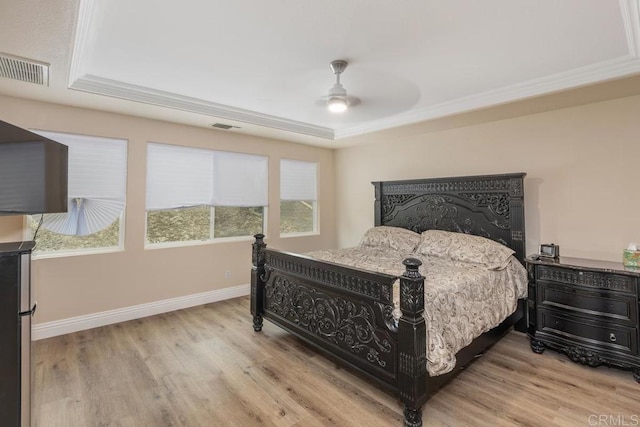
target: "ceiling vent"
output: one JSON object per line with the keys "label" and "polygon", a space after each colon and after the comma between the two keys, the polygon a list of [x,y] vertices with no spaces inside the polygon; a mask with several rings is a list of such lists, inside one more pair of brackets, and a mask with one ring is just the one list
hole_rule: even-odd
{"label": "ceiling vent", "polygon": [[49,64],[23,58],[17,57],[3,53],[0,53],[0,77],[46,86],[49,86]]}

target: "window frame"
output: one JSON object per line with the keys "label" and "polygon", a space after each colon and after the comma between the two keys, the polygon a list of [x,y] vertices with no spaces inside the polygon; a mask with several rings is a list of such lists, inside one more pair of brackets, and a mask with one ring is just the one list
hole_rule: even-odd
{"label": "window frame", "polygon": [[[147,170],[147,182],[145,183],[146,197],[148,197],[149,187],[148,178],[149,180],[149,148],[151,145],[160,146],[168,146],[173,148],[189,150],[199,150],[210,152],[214,163],[216,153],[223,156],[228,154],[263,158],[266,163],[266,168],[264,171],[267,184],[265,189],[266,193],[263,202],[267,205],[263,206],[242,206],[222,205],[219,207],[253,208],[258,207],[262,207],[262,234],[266,234],[268,226],[268,204],[269,190],[268,185],[270,162],[270,156],[265,154],[216,149],[187,145],[159,142],[148,140],[146,144],[147,160],[146,158]],[[149,214],[152,210],[147,210],[148,198],[145,204],[145,220],[144,243],[144,249],[158,249],[176,247],[193,246],[238,241],[249,241],[253,240],[253,234],[248,234],[244,236],[215,237],[215,210],[216,206],[213,204],[216,197],[214,188],[212,186],[213,194],[210,205],[202,203],[196,206],[209,206],[210,210],[209,233],[208,239],[204,240],[187,240],[160,242],[149,242],[148,237],[148,220]],[[185,206],[183,207],[176,207],[172,209],[181,209],[195,206]],[[170,210],[172,208],[162,209],[154,209],[158,211]],[[213,173],[215,177],[215,169]]]}
{"label": "window frame", "polygon": [[[89,134],[41,129],[30,129],[35,133],[39,134],[51,139],[56,140],[55,135],[60,135],[61,140],[67,137],[71,140],[86,138],[92,140],[118,141],[124,143],[124,187],[122,211],[118,217],[118,244],[114,246],[106,246],[87,248],[64,249],[42,252],[38,251],[37,246],[32,253],[32,258],[36,260],[41,259],[100,254],[121,252],[125,250],[125,221],[127,210],[127,201],[129,170],[129,156],[130,140],[127,138],[93,135]],[[33,240],[31,225],[34,216],[38,217],[40,214],[26,215],[23,221],[23,234],[26,240]],[[69,146],[69,143],[62,142],[60,143]],[[52,233],[61,234],[50,230]]]}

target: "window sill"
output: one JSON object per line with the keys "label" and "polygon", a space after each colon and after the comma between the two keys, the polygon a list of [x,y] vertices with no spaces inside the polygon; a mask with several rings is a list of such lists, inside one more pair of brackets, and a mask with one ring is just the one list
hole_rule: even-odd
{"label": "window sill", "polygon": [[279,237],[284,239],[288,238],[305,237],[314,236],[318,236],[321,234],[320,233],[316,231],[312,231],[312,232],[289,233],[284,234],[280,234],[280,236]]}
{"label": "window sill", "polygon": [[186,241],[154,243],[145,243],[144,250],[153,250],[173,248],[197,246],[208,245],[212,245],[224,243],[243,242],[254,242],[254,236],[239,236],[237,237],[233,237],[217,238],[209,240]]}
{"label": "window sill", "polygon": [[109,248],[101,248],[78,250],[66,250],[38,253],[34,252],[31,259],[35,260],[68,257],[82,256],[93,255],[98,255],[112,253],[123,252],[125,248],[119,247],[111,247]]}

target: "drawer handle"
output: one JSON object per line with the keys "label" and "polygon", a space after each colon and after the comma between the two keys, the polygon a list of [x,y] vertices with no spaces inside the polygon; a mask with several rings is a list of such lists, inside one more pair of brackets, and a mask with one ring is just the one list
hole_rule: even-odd
{"label": "drawer handle", "polygon": [[617,339],[614,333],[610,333],[609,338],[611,342],[616,342]]}

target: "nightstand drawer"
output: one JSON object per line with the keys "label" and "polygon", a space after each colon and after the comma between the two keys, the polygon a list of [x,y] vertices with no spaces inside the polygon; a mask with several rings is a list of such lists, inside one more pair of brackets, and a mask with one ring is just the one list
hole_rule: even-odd
{"label": "nightstand drawer", "polygon": [[556,311],[541,309],[538,312],[538,330],[547,333],[552,334],[565,339],[570,339],[584,345],[612,350],[636,355],[638,350],[637,346],[638,334],[637,329],[618,325],[608,325],[604,323],[596,322],[576,317],[569,318],[564,316]]}
{"label": "nightstand drawer", "polygon": [[591,288],[613,291],[625,292],[630,294],[637,295],[636,278],[629,276],[618,274],[604,273],[592,271],[580,271],[573,269],[554,266],[545,266],[537,265],[537,280],[552,281],[564,284],[581,286]]}
{"label": "nightstand drawer", "polygon": [[635,325],[637,321],[637,301],[635,296],[621,293],[593,290],[587,290],[572,286],[543,281],[538,281],[537,302],[540,308],[550,307],[568,310],[592,317],[596,320],[612,320],[619,323]]}

